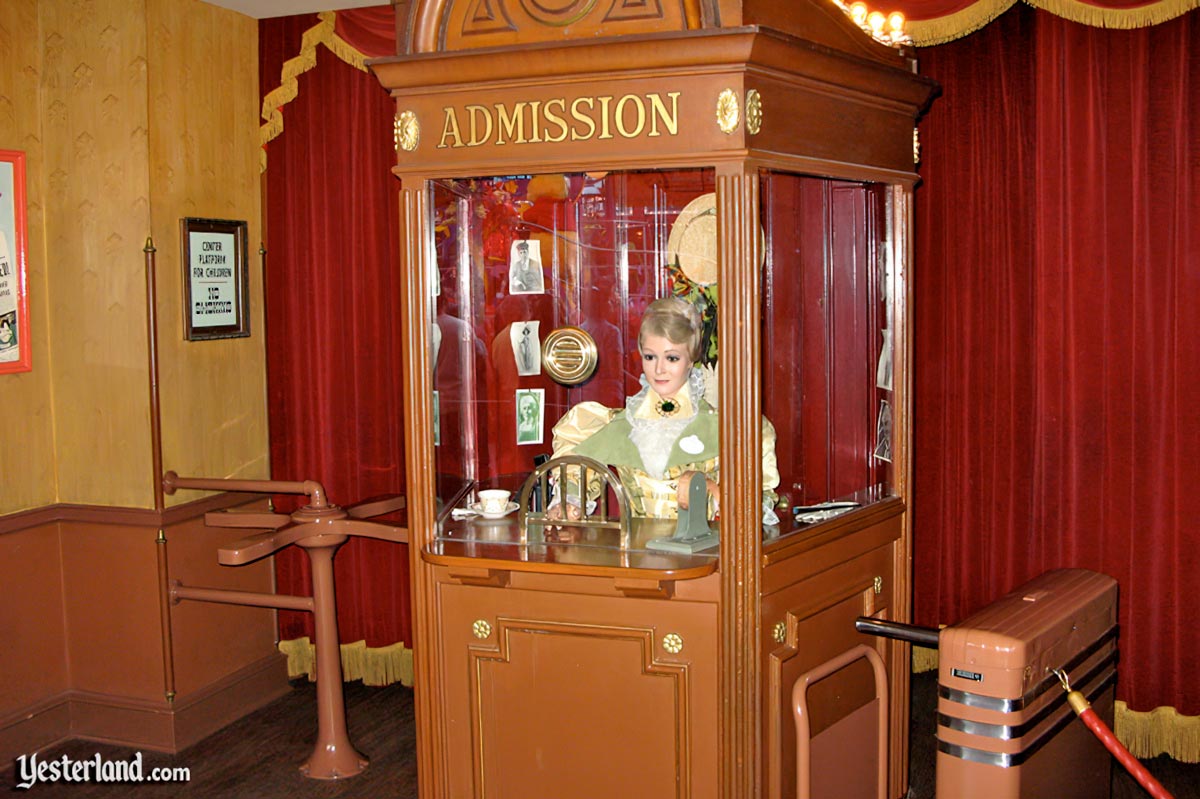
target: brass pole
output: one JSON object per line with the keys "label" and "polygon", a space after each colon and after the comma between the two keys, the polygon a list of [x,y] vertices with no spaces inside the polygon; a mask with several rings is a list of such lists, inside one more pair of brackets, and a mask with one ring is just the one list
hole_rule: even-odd
{"label": "brass pole", "polygon": [[[154,507],[161,521],[165,506],[164,493],[160,478],[162,471],[162,449],[158,375],[156,292],[156,249],[149,235],[143,248],[146,276],[149,398]],[[155,541],[160,607],[160,624],[164,681],[164,695],[168,703],[172,703],[176,695],[173,656],[173,635],[170,612],[167,542],[164,529],[160,526]]]}

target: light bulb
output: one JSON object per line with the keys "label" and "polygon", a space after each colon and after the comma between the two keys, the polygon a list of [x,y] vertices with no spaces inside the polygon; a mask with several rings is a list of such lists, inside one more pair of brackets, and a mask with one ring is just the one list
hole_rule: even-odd
{"label": "light bulb", "polygon": [[874,33],[882,33],[883,30],[886,23],[886,17],[882,12],[876,11],[870,13],[867,19],[869,25]]}
{"label": "light bulb", "polygon": [[868,15],[868,8],[865,2],[855,2],[850,7],[850,14],[855,23],[862,26],[866,20]]}
{"label": "light bulb", "polygon": [[905,22],[905,18],[902,13],[897,11],[890,14],[887,19],[887,23],[890,30],[896,33],[902,32]]}

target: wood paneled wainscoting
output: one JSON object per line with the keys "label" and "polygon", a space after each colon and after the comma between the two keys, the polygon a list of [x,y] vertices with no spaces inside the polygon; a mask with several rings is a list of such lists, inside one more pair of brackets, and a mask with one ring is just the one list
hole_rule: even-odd
{"label": "wood paneled wainscoting", "polygon": [[56,505],[0,518],[0,583],[6,587],[0,629],[4,642],[0,663],[0,763],[74,737],[174,753],[289,691],[285,658],[277,651],[274,612],[265,609],[206,603],[171,604],[165,593],[172,580],[187,585],[264,592],[273,590],[273,567],[270,559],[232,569],[217,564],[217,549],[239,534],[204,526],[204,512],[230,507],[265,508],[265,497],[218,495],[163,511],[68,505]]}

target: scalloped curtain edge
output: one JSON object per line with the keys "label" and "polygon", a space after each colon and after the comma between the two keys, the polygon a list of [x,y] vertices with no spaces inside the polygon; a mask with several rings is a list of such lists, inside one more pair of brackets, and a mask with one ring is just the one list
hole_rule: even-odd
{"label": "scalloped curtain edge", "polygon": [[[1081,24],[1112,29],[1130,29],[1160,24],[1200,7],[1200,0],[1163,0],[1136,8],[1106,8],[1075,0],[1021,0],[1030,6]],[[982,28],[1015,4],[1016,0],[981,0],[961,10],[944,16],[923,20],[909,20],[904,27],[912,38],[915,47],[921,47],[942,44],[968,35]]]}
{"label": "scalloped curtain edge", "polygon": [[1015,4],[1018,0],[981,0],[961,10],[947,15],[926,20],[908,20],[905,24],[905,32],[911,36],[915,47],[929,46],[945,43],[968,35],[983,28]]}
{"label": "scalloped curtain edge", "polygon": [[342,61],[361,71],[368,71],[365,62],[366,56],[335,33],[336,12],[327,11],[318,13],[319,22],[303,33],[300,52],[294,57],[284,62],[281,71],[280,85],[266,94],[262,100],[261,116],[266,122],[260,126],[260,172],[266,172],[266,145],[281,134],[284,128],[282,109],[288,103],[295,99],[299,94],[298,76],[314,68],[317,62],[317,45],[323,45]]}

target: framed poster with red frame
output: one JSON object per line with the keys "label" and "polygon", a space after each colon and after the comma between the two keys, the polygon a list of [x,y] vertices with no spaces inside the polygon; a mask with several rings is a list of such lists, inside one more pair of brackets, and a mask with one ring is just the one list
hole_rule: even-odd
{"label": "framed poster with red frame", "polygon": [[27,294],[27,235],[25,155],[22,151],[0,150],[0,374],[31,371],[31,349]]}

